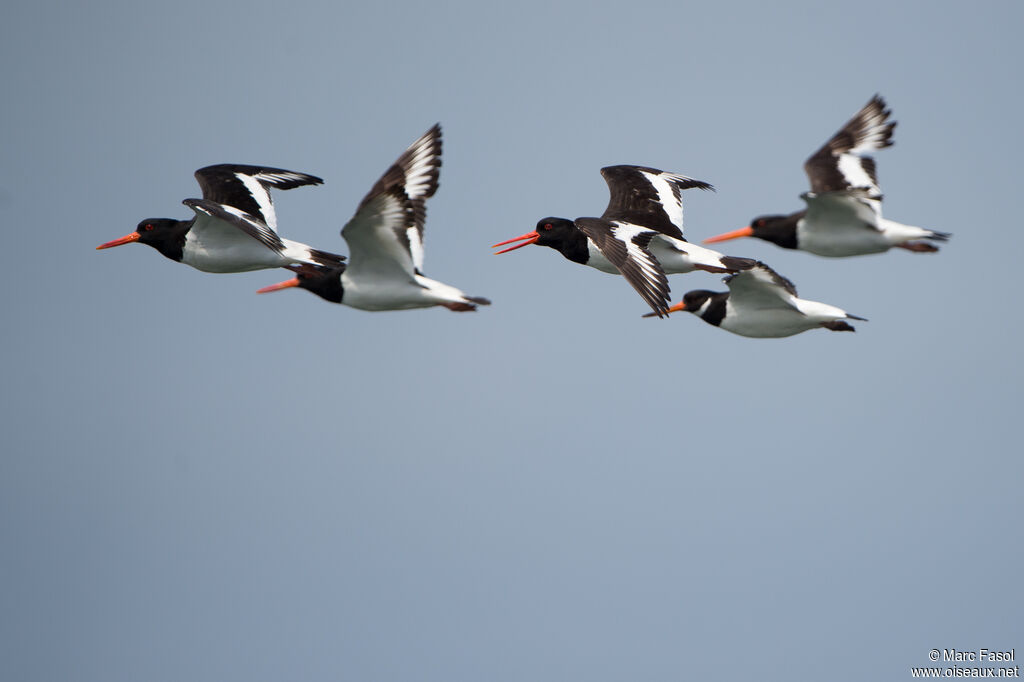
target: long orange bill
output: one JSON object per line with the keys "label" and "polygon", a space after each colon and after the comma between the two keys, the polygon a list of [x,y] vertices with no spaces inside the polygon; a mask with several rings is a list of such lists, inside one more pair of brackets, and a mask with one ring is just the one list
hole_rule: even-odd
{"label": "long orange bill", "polygon": [[[666,312],[669,313],[681,311],[686,309],[685,302],[681,302],[675,305],[668,308]],[[652,312],[643,315],[643,317],[654,317],[659,314]]]}
{"label": "long orange bill", "polygon": [[681,301],[681,302],[675,305],[668,308],[667,312],[669,313],[682,311],[686,310],[686,306],[685,302]]}
{"label": "long orange bill", "polygon": [[299,278],[294,278],[289,280],[288,280],[261,288],[255,293],[261,294],[281,290],[288,288],[299,286]]}
{"label": "long orange bill", "polygon": [[118,246],[129,243],[134,242],[139,240],[141,236],[138,232],[134,232],[123,237],[107,242],[96,247],[97,250],[105,249]]}
{"label": "long orange bill", "polygon": [[753,235],[753,231],[752,227],[748,226],[741,229],[719,235],[703,240],[704,244],[715,243],[738,238],[751,236]]}
{"label": "long orange bill", "polygon": [[495,255],[505,253],[534,243],[539,240],[540,236],[538,232],[535,231],[492,245],[492,248],[494,248],[522,240],[526,240],[524,242],[500,251],[496,252]]}

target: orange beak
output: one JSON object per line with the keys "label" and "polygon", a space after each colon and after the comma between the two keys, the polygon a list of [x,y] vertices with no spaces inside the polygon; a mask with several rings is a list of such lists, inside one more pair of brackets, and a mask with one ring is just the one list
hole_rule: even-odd
{"label": "orange beak", "polygon": [[[681,302],[675,305],[668,308],[666,313],[670,313],[675,312],[686,310],[685,302]],[[642,316],[645,317],[652,317],[657,316],[657,313],[651,312]]]}
{"label": "orange beak", "polygon": [[282,282],[264,287],[258,290],[256,293],[261,294],[281,290],[288,288],[299,286],[299,278],[294,278]]}
{"label": "orange beak", "polygon": [[735,231],[726,233],[703,240],[704,244],[715,243],[743,237],[753,236],[753,227],[748,226]]}
{"label": "orange beak", "polygon": [[526,240],[521,243],[503,250],[496,252],[495,255],[505,253],[534,243],[538,241],[540,236],[538,232],[535,231],[492,245],[492,248],[494,248],[522,240]]}
{"label": "orange beak", "polygon": [[137,232],[134,232],[123,237],[107,242],[96,247],[97,250],[110,248],[137,241],[140,239],[141,235]]}

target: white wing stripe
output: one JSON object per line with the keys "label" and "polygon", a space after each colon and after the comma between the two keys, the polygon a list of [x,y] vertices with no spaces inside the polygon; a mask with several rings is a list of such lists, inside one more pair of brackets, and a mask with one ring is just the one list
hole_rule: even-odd
{"label": "white wing stripe", "polygon": [[671,185],[664,175],[654,174],[644,171],[640,171],[648,180],[657,193],[660,204],[671,222],[682,230],[683,228],[683,211],[681,199],[677,198]]}
{"label": "white wing stripe", "polygon": [[406,229],[406,233],[409,244],[409,249],[413,260],[414,268],[422,273],[423,269],[424,251],[423,244],[419,230],[415,227],[410,227]]}
{"label": "white wing stripe", "polygon": [[640,247],[633,242],[633,238],[638,235],[652,232],[634,225],[618,223],[612,229],[613,236],[625,245],[629,259],[637,264],[645,274],[656,280],[659,266],[654,264],[650,256]]}
{"label": "white wing stripe", "polygon": [[882,149],[886,138],[887,127],[886,124],[886,116],[880,113],[873,115],[869,119],[864,122],[864,128],[861,132],[861,136],[855,142],[855,146],[850,149],[848,153],[858,154],[869,151],[876,151]]}
{"label": "white wing stripe", "polygon": [[877,192],[880,190],[863,167],[863,163],[861,158],[852,154],[843,154],[838,157],[838,170],[849,184],[849,186],[854,188],[861,187],[871,188]]}
{"label": "white wing stripe", "polygon": [[[415,199],[423,196],[429,191],[430,183],[430,174],[435,168],[432,144],[428,144],[417,149],[406,173],[406,193],[410,198]],[[432,139],[427,141],[432,143]]]}
{"label": "white wing stripe", "polygon": [[235,175],[246,188],[249,192],[259,207],[260,211],[264,217],[266,225],[273,230],[277,228],[276,215],[270,197],[269,193],[256,176],[247,175],[242,173],[235,173]]}

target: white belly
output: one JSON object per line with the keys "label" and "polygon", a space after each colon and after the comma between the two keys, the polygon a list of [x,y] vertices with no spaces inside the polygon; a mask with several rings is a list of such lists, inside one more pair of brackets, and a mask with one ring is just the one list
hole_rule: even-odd
{"label": "white belly", "polygon": [[341,277],[343,292],[342,303],[357,309],[369,311],[403,310],[430,307],[445,303],[461,303],[468,302],[464,294],[456,288],[422,276],[416,276],[415,282],[406,279],[386,278],[367,280],[360,278],[352,279],[347,270]]}
{"label": "white belly", "polygon": [[699,266],[707,266],[715,268],[723,268],[721,253],[692,243],[676,240],[669,237],[657,237],[651,242],[650,251],[658,260],[666,274],[679,274],[693,272]]}
{"label": "white belly", "polygon": [[744,311],[742,315],[731,317],[728,311],[720,326],[724,329],[742,336],[758,338],[773,338],[788,337],[819,326],[820,322],[814,321],[794,310],[774,309],[753,311]]}
{"label": "white belly", "polygon": [[590,267],[597,269],[602,272],[619,275],[621,274],[618,268],[614,266],[594,244],[591,240],[588,239],[588,248],[589,256],[586,264]]}
{"label": "white belly", "polygon": [[848,316],[845,311],[837,307],[815,301],[793,298],[790,305],[776,305],[765,307],[758,305],[735,305],[731,299],[726,301],[726,314],[720,326],[724,329],[742,336],[761,338],[775,338],[791,336],[818,327],[823,323],[844,319]]}
{"label": "white belly", "polygon": [[882,232],[851,216],[851,219],[838,223],[833,219],[826,228],[807,223],[806,219],[801,219],[797,225],[797,241],[800,249],[825,257],[844,257],[885,252],[891,247],[891,243]]}
{"label": "white belly", "polygon": [[182,262],[202,271],[216,273],[230,273],[280,267],[292,261],[284,258],[278,253],[233,227],[227,227],[219,230],[203,230],[198,236],[195,230],[191,230],[187,233],[183,253]]}

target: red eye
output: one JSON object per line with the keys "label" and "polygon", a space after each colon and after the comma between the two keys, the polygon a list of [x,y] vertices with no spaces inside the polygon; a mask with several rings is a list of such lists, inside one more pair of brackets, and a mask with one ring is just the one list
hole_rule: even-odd
{"label": "red eye", "polygon": [[543,227],[544,230],[549,230],[553,227],[551,223],[545,223]]}
{"label": "red eye", "polygon": [[152,224],[146,224],[143,228],[147,231],[149,231],[155,228],[154,227]]}

